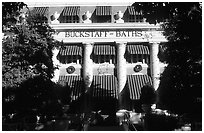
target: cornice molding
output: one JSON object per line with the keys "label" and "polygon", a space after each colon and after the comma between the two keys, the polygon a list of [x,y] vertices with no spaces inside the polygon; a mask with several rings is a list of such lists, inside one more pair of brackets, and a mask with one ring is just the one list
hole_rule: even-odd
{"label": "cornice molding", "polygon": [[38,2],[25,2],[28,6],[29,7],[45,7],[43,6],[52,7],[67,6],[130,6],[135,2],[133,1],[134,2],[126,1],[128,2],[122,1],[124,2],[108,1],[109,2],[102,1],[98,2],[100,1],[91,1],[93,2],[85,1],[80,1],[82,2],[76,1],[72,1],[64,2],[66,1],[60,2],[61,1],[57,2],[50,2],[46,1],[44,2],[40,2],[36,1]]}
{"label": "cornice molding", "polygon": [[70,24],[65,23],[62,23],[58,24],[50,24],[50,26],[54,29],[58,31],[70,30],[74,29],[72,30],[86,30],[90,29],[88,30],[105,29],[113,30],[122,29],[139,29],[145,31],[152,31],[150,30],[157,31],[162,31],[162,29],[160,25],[159,24],[155,25],[147,23],[68,23]]}

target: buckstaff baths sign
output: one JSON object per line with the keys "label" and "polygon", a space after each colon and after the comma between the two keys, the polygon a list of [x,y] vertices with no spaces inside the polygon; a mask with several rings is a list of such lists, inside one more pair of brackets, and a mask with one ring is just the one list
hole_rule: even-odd
{"label": "buckstaff baths sign", "polygon": [[151,38],[152,36],[151,32],[142,31],[128,30],[124,30],[108,31],[102,31],[98,30],[100,31],[70,31],[64,32],[64,37],[67,38],[122,38],[120,37],[127,38],[136,38],[134,37],[143,38]]}
{"label": "buckstaff baths sign", "polygon": [[158,27],[159,26],[153,27],[146,27],[128,26],[126,27],[125,25],[120,27],[116,26],[112,27],[106,26],[100,26],[94,25],[96,26],[91,27],[91,25],[85,26],[87,27],[78,25],[75,27],[63,25],[62,26],[54,25],[53,29],[57,30],[53,36],[55,40],[62,41],[65,43],[88,43],[107,42],[156,42],[167,42],[167,40],[163,34],[163,30]]}

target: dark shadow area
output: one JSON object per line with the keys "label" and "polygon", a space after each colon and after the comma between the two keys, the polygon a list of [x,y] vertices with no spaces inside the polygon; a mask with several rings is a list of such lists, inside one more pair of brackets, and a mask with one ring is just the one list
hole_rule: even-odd
{"label": "dark shadow area", "polygon": [[[202,111],[202,103],[199,99],[199,97],[202,97],[202,90],[200,86],[201,85],[202,85],[201,81],[202,77],[197,76],[197,77],[192,76],[192,80],[190,81],[186,78],[190,78],[188,77],[184,77],[185,73],[184,71],[183,74],[175,78],[174,74],[175,75],[179,73],[176,71],[181,71],[174,67],[168,66],[164,71],[162,75],[160,85],[157,91],[159,97],[158,102],[158,107],[162,109],[166,109],[171,111],[175,113],[182,114],[190,114],[196,118],[197,120],[201,121]],[[185,84],[186,88],[181,88],[179,89],[174,86],[175,84],[180,82],[179,87],[185,79],[186,80]],[[198,82],[194,85],[196,86],[189,87],[192,82]],[[182,78],[182,82],[181,80]]]}
{"label": "dark shadow area", "polygon": [[[2,107],[3,115],[3,121],[2,119],[3,124],[3,130],[34,130],[34,128],[30,129],[31,128],[27,129],[26,125],[30,125],[35,124],[34,125],[38,122],[43,122],[51,120],[55,117],[62,115],[62,108],[63,104],[61,101],[65,102],[64,98],[60,96],[61,94],[55,91],[55,89],[56,85],[51,81],[41,76],[37,76],[33,78],[31,78],[23,82],[19,87],[8,90],[3,93],[3,103]],[[18,127],[14,127],[17,129],[7,129],[4,125],[5,124],[9,124],[18,125]],[[9,97],[13,97],[13,99],[7,100],[5,99]],[[37,116],[41,118],[37,120]],[[58,88],[60,88],[59,85]],[[68,93],[70,92],[65,92]]]}
{"label": "dark shadow area", "polygon": [[[171,111],[171,112],[179,114],[181,123],[185,124],[186,123],[191,123],[191,130],[202,130],[202,101],[198,99],[202,98],[202,89],[201,84],[202,86],[201,80],[202,78],[200,74],[196,76],[194,75],[187,74],[187,69],[186,71],[185,66],[181,66],[181,68],[177,68],[169,65],[164,71],[162,75],[160,85],[157,91],[158,95],[158,105],[157,103],[158,108]],[[200,69],[198,65],[196,71]],[[176,85],[180,86],[179,87],[179,88],[175,86]]]}
{"label": "dark shadow area", "polygon": [[87,94],[85,94],[84,81],[82,80],[77,80],[72,82],[73,86],[71,90],[71,97],[73,97],[73,98],[70,102],[70,108],[67,113],[76,114],[84,113],[83,112],[83,107],[85,106],[84,104],[84,100]]}
{"label": "dark shadow area", "polygon": [[144,118],[145,123],[144,126],[146,127],[144,127],[146,131],[172,131],[177,128],[178,128],[178,119],[175,117],[168,116],[164,115],[150,114],[146,114]]}
{"label": "dark shadow area", "polygon": [[[131,111],[132,110],[133,110],[138,113],[140,113],[145,112],[142,109],[142,103],[146,102],[147,103],[151,103],[152,99],[154,102],[155,98],[155,94],[156,93],[152,92],[152,87],[148,83],[141,88],[141,93],[138,95],[141,95],[137,98],[139,99],[135,98],[131,99],[130,96],[131,98],[130,90],[128,86],[128,84],[127,82],[124,88],[120,94],[121,95],[122,107],[123,108]],[[150,86],[150,92],[146,91],[146,87],[148,89]]]}
{"label": "dark shadow area", "polygon": [[113,92],[113,90],[109,90],[105,88],[100,88],[99,86],[101,85],[97,84],[95,85],[92,84],[91,88],[90,86],[90,93],[89,91],[90,96],[90,98],[89,96],[91,102],[90,104],[91,108],[90,106],[91,111],[94,111],[95,113],[94,118],[96,118],[92,121],[91,126],[110,126],[117,125],[116,118],[116,114],[115,116],[117,109],[118,103],[117,96],[116,92]]}

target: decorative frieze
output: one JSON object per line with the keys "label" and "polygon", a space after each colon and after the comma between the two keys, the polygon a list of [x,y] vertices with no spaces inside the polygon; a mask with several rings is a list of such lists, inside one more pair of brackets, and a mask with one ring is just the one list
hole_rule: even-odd
{"label": "decorative frieze", "polygon": [[51,16],[51,24],[59,24],[60,22],[59,23],[58,19],[60,15],[61,14],[57,13],[57,11],[52,15]]}
{"label": "decorative frieze", "polygon": [[82,17],[83,21],[81,22],[86,23],[92,23],[92,21],[90,19],[92,14],[88,11],[87,12],[86,11]]}
{"label": "decorative frieze", "polygon": [[123,13],[121,11],[117,12],[117,14],[115,16],[115,20],[116,18],[115,23],[124,23],[124,20],[122,19],[123,17]]}

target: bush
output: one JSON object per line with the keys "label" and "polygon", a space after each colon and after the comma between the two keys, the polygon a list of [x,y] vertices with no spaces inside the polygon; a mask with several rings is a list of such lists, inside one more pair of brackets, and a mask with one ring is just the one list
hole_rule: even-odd
{"label": "bush", "polygon": [[153,87],[149,84],[145,85],[141,90],[141,95],[140,99],[142,104],[154,104],[156,101],[156,92]]}

